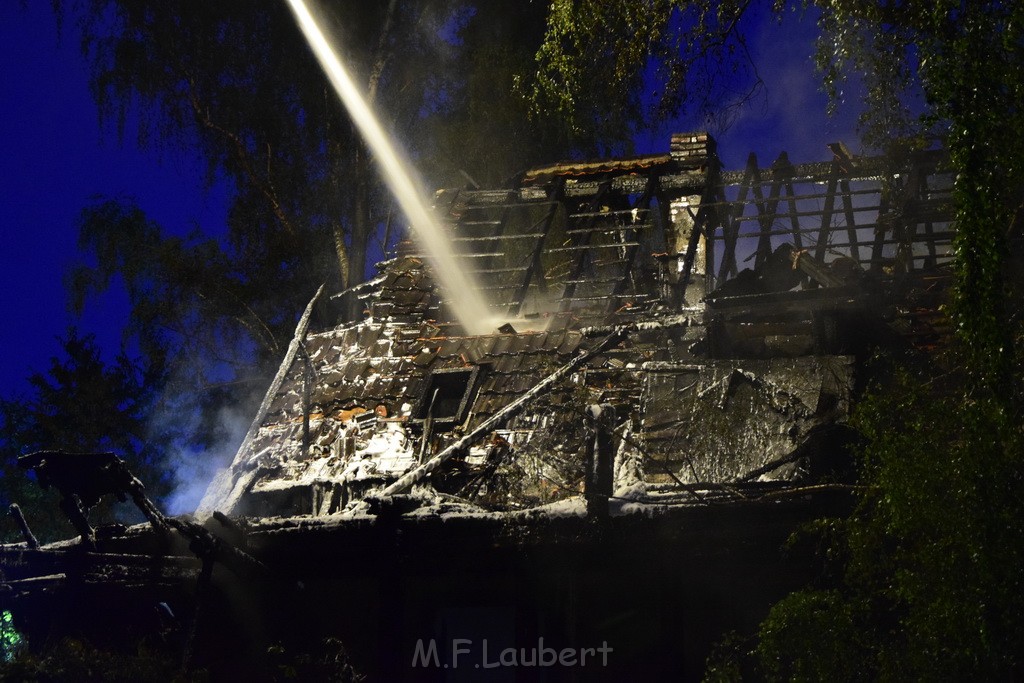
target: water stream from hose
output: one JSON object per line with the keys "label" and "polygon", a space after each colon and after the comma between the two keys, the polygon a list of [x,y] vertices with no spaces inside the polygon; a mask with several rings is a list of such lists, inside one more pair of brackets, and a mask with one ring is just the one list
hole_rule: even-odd
{"label": "water stream from hose", "polygon": [[426,252],[436,279],[452,312],[468,334],[484,334],[493,332],[497,318],[489,308],[478,286],[457,260],[451,240],[421,191],[410,169],[368,105],[316,20],[302,0],[287,0],[306,39],[366,143],[374,153],[384,180],[409,222],[417,243]]}

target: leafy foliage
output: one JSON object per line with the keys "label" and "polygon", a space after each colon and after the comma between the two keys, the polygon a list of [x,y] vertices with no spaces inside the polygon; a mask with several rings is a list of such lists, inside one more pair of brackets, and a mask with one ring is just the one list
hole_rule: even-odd
{"label": "leafy foliage", "polygon": [[[604,144],[622,143],[644,126],[680,112],[686,106],[695,108],[698,114],[710,118],[727,118],[732,107],[747,100],[760,87],[739,24],[750,2],[733,0],[686,2],[679,0],[647,0],[643,2],[621,2],[557,0],[551,4],[546,37],[537,54],[537,74],[527,84],[536,112],[556,111],[567,118],[577,139],[600,141]],[[730,91],[737,82],[749,81],[736,98]],[[652,97],[641,96],[647,89],[652,91]]]}
{"label": "leafy foliage", "polygon": [[[832,581],[791,595],[777,605],[762,626],[754,656],[761,675],[780,680],[927,680],[1008,679],[1021,676],[1024,629],[1021,589],[1024,416],[1024,289],[1020,275],[1024,243],[1024,4],[1011,2],[807,0],[799,6],[816,14],[820,31],[817,58],[827,92],[839,103],[851,75],[862,81],[865,95],[862,129],[867,144],[893,151],[927,147],[939,139],[948,151],[955,176],[955,280],[948,312],[956,331],[956,349],[938,363],[906,366],[893,381],[877,386],[858,411],[857,424],[869,440],[861,457],[863,494],[856,515],[835,525],[826,546],[833,560]],[[556,106],[583,121],[605,102],[629,107],[645,85],[645,69],[667,47],[675,52],[667,63],[690,65],[693,45],[742,45],[731,33],[752,4],[721,1],[685,3],[686,11],[701,12],[693,23],[672,24],[684,15],[683,2],[554,3],[546,42],[538,56],[540,74],[534,97],[539,106]],[[700,103],[702,71],[687,69],[670,86],[679,102]],[[719,662],[709,676],[741,671]],[[798,4],[777,0],[776,13]],[[690,26],[695,33],[681,36],[671,30]]]}
{"label": "leafy foliage", "polygon": [[161,401],[152,408],[181,415],[195,410],[211,420],[225,404],[249,404],[258,392],[260,375],[270,373],[294,325],[286,310],[295,303],[295,290],[303,291],[305,278],[286,266],[266,273],[268,279],[261,283],[246,275],[215,240],[193,234],[189,239],[166,235],[136,207],[121,202],[105,201],[85,209],[80,227],[79,243],[84,252],[95,254],[95,263],[76,267],[67,278],[75,307],[79,309],[90,296],[106,290],[116,280],[126,288],[131,308],[129,322],[122,335],[137,344],[150,376],[149,380],[162,379]]}
{"label": "leafy foliage", "polygon": [[268,663],[272,670],[269,679],[273,681],[330,681],[334,683],[357,683],[366,679],[354,669],[344,646],[337,638],[329,637],[317,642],[309,644],[304,648],[288,648],[280,644],[269,646],[267,653]]}
{"label": "leafy foliage", "polygon": [[144,644],[139,647],[137,652],[125,653],[101,649],[83,641],[72,639],[64,639],[48,646],[41,654],[25,651],[12,660],[0,666],[0,681],[36,682],[41,683],[83,683],[87,682],[106,683],[162,683],[166,682],[179,683],[206,681],[208,677],[205,671],[182,672],[179,657]]}
{"label": "leafy foliage", "polygon": [[[951,156],[951,165],[957,172],[954,195],[957,212],[956,263],[957,280],[952,312],[972,375],[973,388],[1008,397],[1010,364],[1021,312],[1007,305],[1022,293],[1007,291],[1004,280],[1011,257],[1011,241],[1022,237],[1020,214],[1024,201],[1024,45],[1024,8],[1013,2],[962,3],[949,0],[938,2],[863,3],[844,0],[822,0],[818,62],[824,70],[825,83],[836,96],[847,72],[861,73],[868,86],[864,121],[867,139],[877,144],[900,134],[939,135]],[[919,90],[924,99],[921,115],[914,123],[905,104],[909,90]]]}
{"label": "leafy foliage", "polygon": [[16,629],[13,623],[13,614],[8,610],[0,611],[0,660],[7,662],[11,661],[19,652],[24,644],[24,639],[20,632]]}
{"label": "leafy foliage", "polygon": [[[758,653],[766,671],[779,679],[836,666],[855,658],[867,679],[998,679],[1019,676],[1024,627],[1019,568],[1024,555],[1021,531],[1024,440],[1022,429],[1022,296],[1024,292],[1011,276],[1021,256],[1019,211],[1024,183],[1024,124],[1019,99],[1024,85],[1024,16],[1018,3],[860,3],[823,2],[820,62],[826,69],[826,83],[835,88],[845,69],[863,72],[868,86],[867,134],[878,143],[887,132],[913,130],[918,137],[940,132],[957,173],[954,191],[957,220],[955,284],[949,312],[956,327],[958,348],[940,367],[943,374],[904,370],[891,385],[880,387],[859,407],[858,425],[870,441],[864,452],[862,481],[867,487],[857,514],[847,521],[840,548],[847,561],[836,589],[800,592],[776,606],[763,626]],[[927,108],[916,128],[900,98],[900,91],[916,87],[923,92]],[[824,621],[811,630],[803,629],[817,614]],[[843,639],[852,622],[859,637]]]}
{"label": "leafy foliage", "polygon": [[514,0],[490,0],[483,2],[461,2],[452,15],[463,20],[455,24],[453,53],[448,64],[437,65],[448,76],[432,104],[432,115],[423,120],[416,136],[417,165],[428,180],[439,186],[457,186],[466,182],[462,170],[483,187],[502,184],[519,171],[570,153],[588,153],[594,150],[570,138],[567,125],[556,111],[543,111],[531,119],[528,100],[518,85],[534,71],[534,54],[545,32],[547,9],[544,3],[525,3]]}
{"label": "leafy foliage", "polygon": [[863,455],[862,482],[868,487],[853,517],[838,523],[828,547],[840,570],[836,581],[796,593],[776,605],[761,628],[757,656],[769,679],[821,680],[818,675],[857,663],[840,679],[938,680],[1007,678],[1021,666],[1019,644],[1024,638],[1024,600],[1021,596],[1019,568],[1024,556],[1024,503],[1020,497],[1024,435],[1019,426],[1000,422],[986,406],[965,406],[944,376],[927,383],[903,370],[885,390],[877,390],[858,408],[857,423],[869,440]]}

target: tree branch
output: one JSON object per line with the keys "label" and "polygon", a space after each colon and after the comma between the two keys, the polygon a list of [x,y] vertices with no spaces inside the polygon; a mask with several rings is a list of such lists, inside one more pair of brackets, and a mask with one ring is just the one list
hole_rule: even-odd
{"label": "tree branch", "polygon": [[[243,141],[234,133],[224,128],[215,122],[210,115],[208,110],[202,106],[195,91],[193,81],[188,78],[189,88],[188,99],[198,122],[205,128],[218,134],[230,141],[234,148],[236,157],[240,164],[245,175],[253,186],[267,199],[274,215],[281,223],[287,232],[294,235],[296,231],[282,208],[271,183],[263,181],[258,177],[249,160],[249,154]],[[268,146],[268,173],[270,160]]]}

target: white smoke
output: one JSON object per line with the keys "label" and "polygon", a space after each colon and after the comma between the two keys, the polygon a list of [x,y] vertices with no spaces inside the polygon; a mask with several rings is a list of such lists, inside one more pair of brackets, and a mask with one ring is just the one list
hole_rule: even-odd
{"label": "white smoke", "polygon": [[197,448],[182,446],[175,448],[165,459],[164,465],[169,471],[172,489],[162,502],[166,514],[176,515],[194,512],[210,483],[218,471],[230,464],[248,429],[252,416],[231,408],[224,408],[217,414],[218,428],[216,441],[205,448]]}

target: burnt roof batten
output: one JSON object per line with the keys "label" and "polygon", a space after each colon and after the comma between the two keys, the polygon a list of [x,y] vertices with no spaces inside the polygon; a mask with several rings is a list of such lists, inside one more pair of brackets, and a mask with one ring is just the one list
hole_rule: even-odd
{"label": "burnt roof batten", "polygon": [[851,194],[851,187],[848,177],[843,177],[839,183],[843,206],[844,215],[847,227],[848,237],[850,244],[850,255],[855,261],[860,262],[860,258],[858,246],[857,228]]}
{"label": "burnt roof batten", "polygon": [[583,218],[581,229],[572,235],[571,249],[579,251],[575,265],[570,272],[563,291],[560,310],[564,312],[570,310],[577,286],[577,282],[582,275],[591,256],[588,248],[593,234],[592,228],[600,212],[601,202],[611,189],[612,180],[605,180],[600,183],[589,204],[589,210],[582,213],[572,214],[568,217],[570,222],[575,218]]}
{"label": "burnt roof batten", "polygon": [[818,237],[815,250],[815,257],[820,260],[824,259],[828,245],[828,237],[831,231],[831,224],[835,206],[836,193],[839,180],[839,170],[838,163],[834,162],[834,176],[828,180],[824,209],[820,221],[819,226]]}
{"label": "burnt roof batten", "polygon": [[[635,277],[633,267],[640,245],[637,233],[636,220],[633,221],[622,237],[623,242],[630,244],[625,249],[624,262],[622,266],[622,276],[614,285],[607,307],[607,313],[614,313],[621,304],[620,296],[624,293],[628,285]],[[656,173],[650,173],[643,193],[631,208],[634,216],[643,214],[647,220],[650,204],[658,190],[660,184]],[[639,293],[634,280],[633,285],[633,293]]]}
{"label": "burnt roof batten", "polygon": [[[543,271],[542,256],[547,237],[537,238],[534,249],[531,255],[530,265],[522,283],[513,301],[509,314],[514,317],[520,315],[522,307],[532,282],[536,280],[541,291],[547,292],[547,281]],[[543,225],[541,232],[545,235],[549,233],[553,221],[564,197],[565,177],[558,177],[554,181],[549,194],[550,207],[542,221]]]}
{"label": "burnt roof batten", "polygon": [[794,242],[794,247],[798,250],[803,249],[801,230],[798,217],[799,213],[796,201],[793,178],[793,167],[784,151],[779,157],[780,161],[785,157],[785,166],[780,168],[779,170],[785,178],[783,185],[786,192],[789,211],[788,214]]}
{"label": "burnt roof batten", "polygon": [[[735,253],[740,225],[740,219],[745,209],[747,197],[758,173],[756,156],[752,152],[748,157],[747,164],[739,188],[737,199],[732,205],[727,207],[727,217],[723,227],[723,231],[725,239],[725,247],[721,269],[718,276],[718,280],[723,281],[737,274],[738,268],[735,257]],[[721,180],[722,190],[721,194],[724,200],[725,194],[724,189],[726,184],[724,176]]]}

